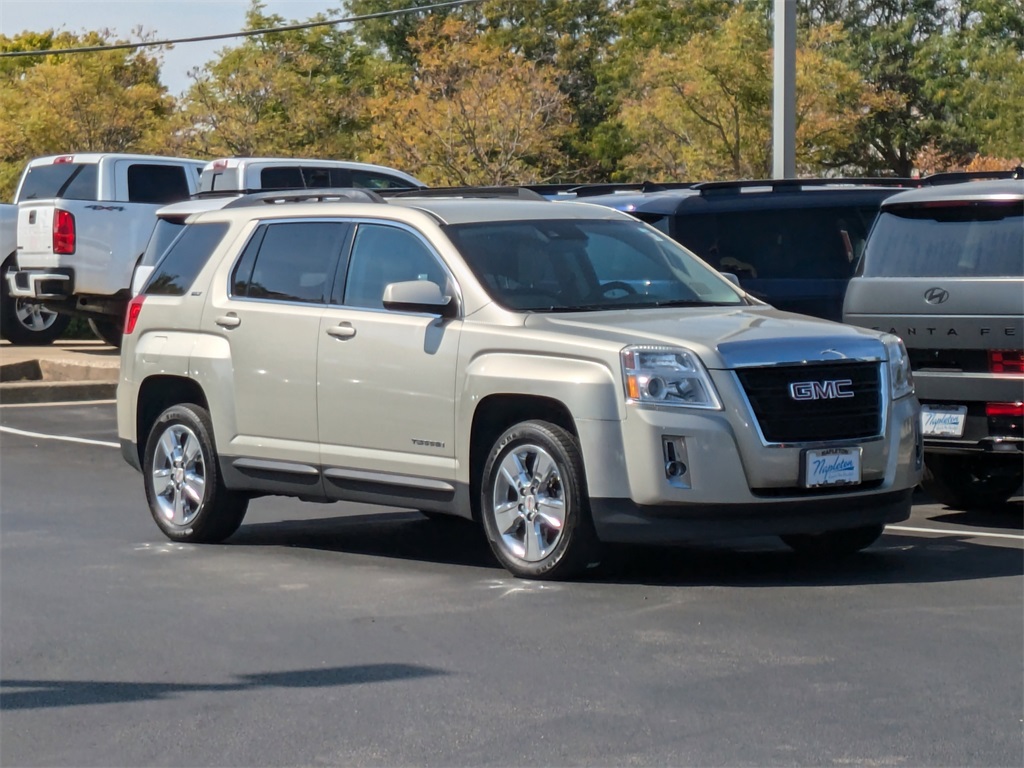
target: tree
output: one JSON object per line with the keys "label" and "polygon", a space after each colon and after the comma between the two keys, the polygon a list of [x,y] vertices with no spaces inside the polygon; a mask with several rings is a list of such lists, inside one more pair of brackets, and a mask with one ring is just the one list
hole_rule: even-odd
{"label": "tree", "polygon": [[477,35],[470,23],[452,17],[425,21],[411,42],[416,66],[403,76],[391,76],[370,104],[375,160],[407,170],[430,184],[508,184],[546,181],[559,171],[563,160],[558,143],[569,128],[569,110],[551,69],[492,44],[486,37]]}
{"label": "tree", "polygon": [[[353,157],[359,146],[357,136],[362,127],[363,99],[361,74],[368,63],[349,33],[337,31],[331,26],[253,36],[238,46],[222,50],[218,58],[192,73],[193,82],[176,117],[172,142],[178,151],[205,156],[236,155],[303,155],[333,157]],[[261,2],[253,2],[247,14],[246,29],[257,29],[283,25],[284,19],[275,15],[264,15]]]}
{"label": "tree", "polygon": [[[55,153],[144,151],[156,143],[174,103],[159,80],[159,59],[144,50],[115,50],[78,54],[60,54],[4,60],[0,73],[0,192],[8,199],[28,158]],[[24,33],[11,38],[0,35],[0,51],[81,47],[114,44],[109,32],[102,30],[77,35],[66,32]]]}
{"label": "tree", "polygon": [[[689,179],[767,177],[771,160],[772,58],[765,15],[739,5],[717,30],[696,33],[682,49],[654,52],[644,58],[631,96],[625,99],[619,117],[635,149],[622,160],[623,175],[630,178]],[[837,26],[819,28],[803,36],[797,55],[797,169],[815,172],[847,149],[851,133],[871,96],[856,73],[830,53],[842,36]]]}

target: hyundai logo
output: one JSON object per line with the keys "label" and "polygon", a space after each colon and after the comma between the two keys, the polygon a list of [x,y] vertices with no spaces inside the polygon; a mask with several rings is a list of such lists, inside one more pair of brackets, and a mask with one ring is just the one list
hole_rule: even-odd
{"label": "hyundai logo", "polygon": [[833,399],[842,399],[854,397],[854,393],[849,389],[852,385],[852,380],[848,379],[838,380],[796,382],[789,384],[789,394],[792,399],[798,401]]}
{"label": "hyundai logo", "polygon": [[944,303],[949,299],[949,292],[944,289],[937,287],[931,287],[924,294],[924,298],[927,303],[935,305]]}

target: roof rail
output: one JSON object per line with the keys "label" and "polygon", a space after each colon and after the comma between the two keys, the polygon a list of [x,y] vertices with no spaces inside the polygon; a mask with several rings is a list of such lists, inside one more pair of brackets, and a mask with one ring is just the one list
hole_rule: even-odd
{"label": "roof rail", "polygon": [[1024,167],[1018,165],[1016,168],[997,171],[962,171],[937,173],[921,178],[918,183],[923,186],[936,186],[976,180],[997,179],[1024,179]]}
{"label": "roof rail", "polygon": [[714,194],[739,194],[743,189],[758,188],[769,188],[771,192],[782,191],[793,191],[805,187],[854,186],[916,187],[920,185],[920,180],[904,177],[817,177],[815,178],[756,179],[703,182],[693,184],[692,189],[699,191],[701,195]]}
{"label": "roof rail", "polygon": [[461,187],[434,187],[411,190],[380,190],[381,195],[398,198],[415,197],[420,198],[424,197],[479,198],[485,199],[490,198],[533,200],[538,201],[547,201],[545,197],[526,187],[514,186],[484,186],[478,187],[465,186]]}
{"label": "roof rail", "polygon": [[570,191],[575,192],[577,197],[585,197],[634,191],[640,193],[657,192],[681,189],[688,189],[695,186],[695,182],[658,182],[644,181],[637,183],[595,183],[578,185]]}
{"label": "roof rail", "polygon": [[268,204],[299,203],[304,202],[342,202],[365,203],[387,203],[384,199],[374,191],[360,188],[315,189],[289,190],[269,192],[262,192],[244,195],[226,205],[225,208],[235,208],[252,207]]}

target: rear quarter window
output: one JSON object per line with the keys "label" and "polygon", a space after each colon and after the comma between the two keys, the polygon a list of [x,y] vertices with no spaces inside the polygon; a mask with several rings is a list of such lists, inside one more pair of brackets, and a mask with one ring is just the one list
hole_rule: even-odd
{"label": "rear quarter window", "polygon": [[142,291],[145,295],[182,296],[188,291],[206,262],[229,228],[227,223],[219,222],[188,224],[157,265],[150,279]]}
{"label": "rear quarter window", "polygon": [[863,275],[871,277],[1024,277],[1024,202],[965,203],[930,207],[920,206],[892,207],[881,214],[868,241],[861,270]]}

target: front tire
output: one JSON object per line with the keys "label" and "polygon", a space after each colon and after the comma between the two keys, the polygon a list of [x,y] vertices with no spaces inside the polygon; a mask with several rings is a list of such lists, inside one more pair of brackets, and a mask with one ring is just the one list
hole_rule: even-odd
{"label": "front tire", "polygon": [[516,425],[502,434],[490,450],[481,477],[480,514],[484,530],[495,556],[506,569],[517,577],[536,579],[566,579],[598,563],[599,545],[590,514],[581,454],[576,437],[558,425],[540,421],[528,421]]}
{"label": "front tire", "polygon": [[1024,469],[1017,458],[1015,466],[1003,465],[1004,472],[998,472],[999,467],[983,457],[933,454],[925,457],[925,469],[921,482],[922,487],[935,500],[953,509],[984,509],[1003,505],[1017,490],[1024,479]]}
{"label": "front tire", "polygon": [[12,261],[8,260],[0,271],[0,335],[14,345],[50,345],[65,332],[71,320],[70,316],[56,313],[33,299],[11,297],[5,273]]}
{"label": "front tire", "polygon": [[822,559],[840,557],[851,555],[868,547],[877,541],[884,529],[884,525],[879,524],[851,529],[828,531],[816,534],[789,534],[780,537],[784,543],[797,553],[805,556]]}
{"label": "front tire", "polygon": [[174,541],[197,543],[217,543],[231,536],[239,527],[247,510],[248,498],[225,488],[219,473],[209,416],[205,410],[194,404],[179,404],[166,409],[154,423],[146,443],[143,468],[146,495],[153,518],[165,536]]}

